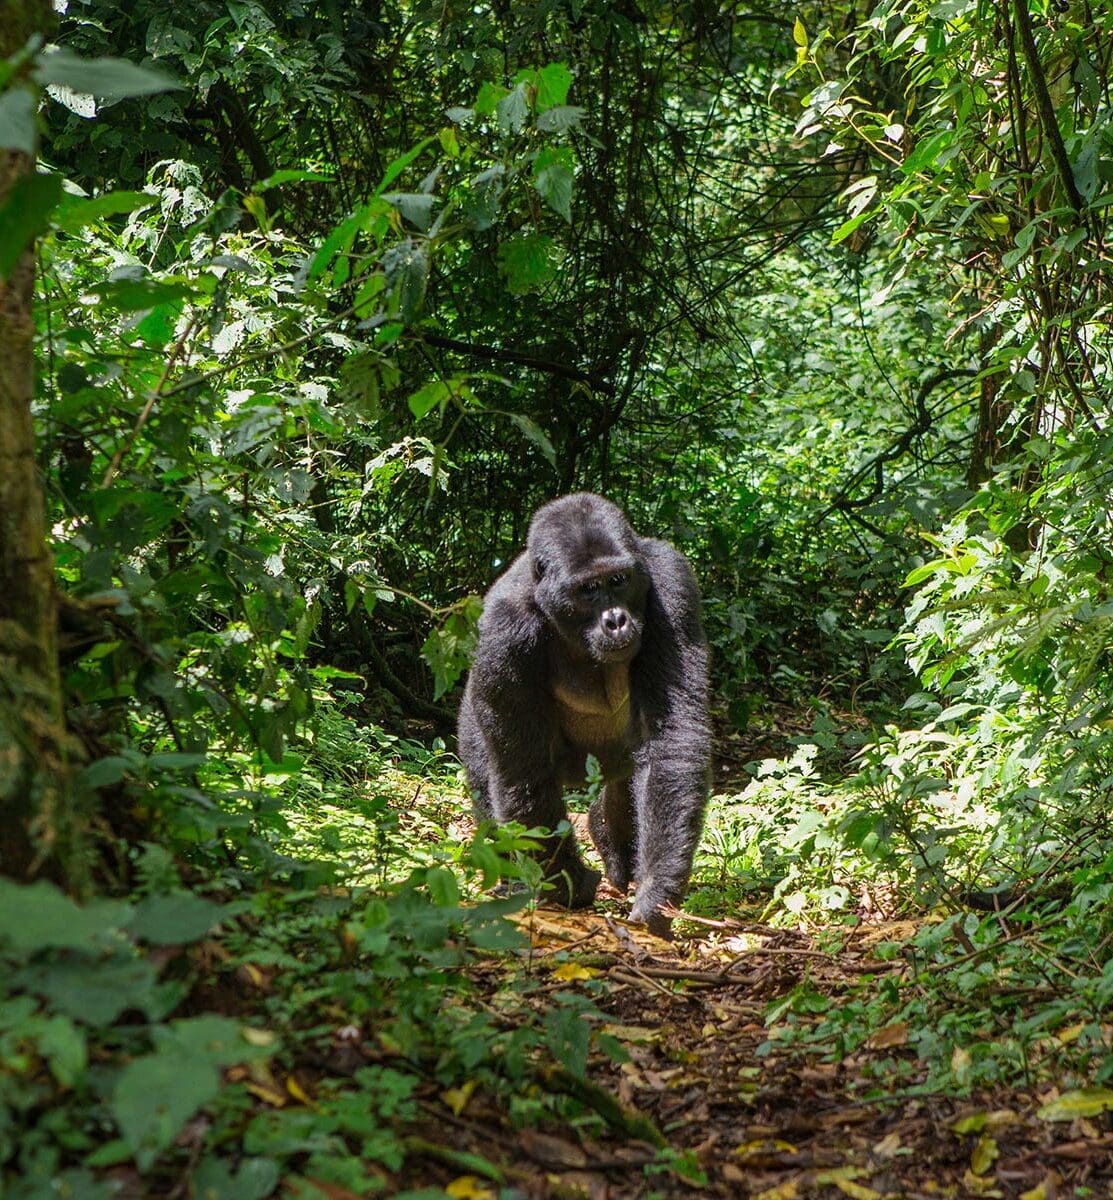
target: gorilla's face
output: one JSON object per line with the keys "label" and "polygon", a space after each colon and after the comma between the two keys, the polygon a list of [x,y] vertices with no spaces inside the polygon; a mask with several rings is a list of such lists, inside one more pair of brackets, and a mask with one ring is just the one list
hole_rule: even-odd
{"label": "gorilla's face", "polygon": [[630,662],[640,649],[649,579],[638,555],[637,538],[619,508],[596,501],[592,506],[556,501],[540,511],[530,531],[529,550],[535,581],[535,600],[571,652],[601,664]]}
{"label": "gorilla's face", "polygon": [[572,580],[564,609],[574,611],[574,619],[559,622],[565,640],[580,640],[590,657],[600,663],[628,663],[640,650],[644,616],[645,578],[638,573],[636,562],[611,560],[600,564],[602,569],[597,573]]}

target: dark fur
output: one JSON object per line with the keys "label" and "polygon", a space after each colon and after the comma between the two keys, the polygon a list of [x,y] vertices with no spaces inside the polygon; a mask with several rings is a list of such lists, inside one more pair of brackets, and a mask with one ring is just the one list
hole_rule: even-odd
{"label": "dark fur", "polygon": [[[707,648],[700,621],[699,591],[687,560],[668,542],[637,536],[619,508],[599,496],[579,492],[540,507],[531,524],[527,547],[486,595],[477,652],[459,714],[459,745],[478,816],[554,829],[567,815],[561,788],[583,781],[587,754],[594,754],[602,764],[605,786],[590,813],[589,828],[610,880],[622,890],[637,882],[632,918],[663,934],[669,930],[659,906],[680,903],[687,886],[708,790]],[[544,849],[545,872],[559,902],[581,908],[592,904],[600,875],[583,864],[573,837],[550,839]]]}

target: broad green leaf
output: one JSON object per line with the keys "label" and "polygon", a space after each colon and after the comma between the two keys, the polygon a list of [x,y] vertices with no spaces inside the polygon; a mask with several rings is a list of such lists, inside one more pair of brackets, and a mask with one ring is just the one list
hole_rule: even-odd
{"label": "broad green leaf", "polygon": [[542,287],[554,278],[553,241],[548,235],[532,232],[511,239],[499,245],[497,257],[499,267],[507,281],[508,290],[516,296]]}
{"label": "broad green leaf", "polygon": [[85,59],[66,49],[59,49],[42,55],[32,72],[34,78],[41,86],[58,85],[111,102],[130,97],[143,96],[180,88],[184,86],[163,71],[138,66],[126,60],[108,57]]}
{"label": "broad green leaf", "polygon": [[427,231],[431,222],[432,211],[436,198],[432,195],[421,193],[392,193],[382,197],[400,212],[405,220],[422,231]]}
{"label": "broad green leaf", "polygon": [[551,441],[541,428],[529,418],[521,414],[510,414],[510,418],[528,440],[539,449],[545,459],[555,470],[557,466],[555,450]]}
{"label": "broad green leaf", "polygon": [[800,18],[796,17],[794,22],[793,31],[793,39],[795,44],[799,47],[806,48],[808,44],[808,35],[805,26]]}
{"label": "broad green leaf", "polygon": [[954,134],[953,130],[942,130],[920,140],[900,168],[907,175],[911,175],[934,164],[942,152],[953,142]]}
{"label": "broad green leaf", "polygon": [[20,152],[30,156],[34,155],[37,142],[37,132],[34,97],[28,88],[16,85],[0,95],[0,148]]}
{"label": "broad green leaf", "polygon": [[1066,1092],[1038,1109],[1038,1116],[1045,1120],[1055,1122],[1073,1120],[1080,1117],[1091,1117],[1107,1111],[1113,1111],[1113,1089],[1103,1088],[1087,1088]]}
{"label": "broad green leaf", "polygon": [[431,867],[426,872],[426,886],[435,904],[439,907],[452,907],[458,904],[460,900],[460,892],[458,883],[452,871],[444,867]]}
{"label": "broad green leaf", "polygon": [[77,955],[24,968],[16,977],[21,987],[45,998],[52,1007],[85,1024],[105,1027],[129,1008],[148,1012],[157,1010],[159,1001],[155,968],[146,959],[121,955],[102,960]]}
{"label": "broad green leaf", "polygon": [[582,1078],[585,1073],[589,1046],[590,1027],[580,1012],[570,1007],[554,1007],[547,1011],[543,1021],[548,1046],[555,1059],[577,1078]]}
{"label": "broad green leaf", "polygon": [[51,1017],[45,1022],[36,1038],[39,1053],[47,1062],[52,1074],[63,1087],[72,1087],[84,1071],[87,1064],[87,1053],[86,1036],[69,1018],[59,1014]]}
{"label": "broad green leaf", "polygon": [[551,108],[542,113],[537,119],[536,126],[541,132],[561,133],[580,124],[586,110],[582,107],[561,105]]}
{"label": "broad green leaf", "polygon": [[428,259],[422,249],[408,242],[384,255],[383,264],[387,279],[394,289],[400,315],[406,323],[412,322],[419,312],[423,304],[428,275]]}
{"label": "broad green leaf", "polygon": [[[155,1033],[156,1046],[161,1053],[168,1054],[173,1053],[207,1062],[215,1066],[232,1066],[246,1061],[270,1057],[273,1052],[271,1045],[262,1045],[246,1040],[243,1026],[239,1021],[213,1013],[208,1013],[195,1017],[177,1020],[166,1026],[157,1027]],[[258,1038],[264,1031],[253,1030],[253,1035]]]}
{"label": "broad green leaf", "polygon": [[415,417],[419,419],[426,415],[440,404],[451,398],[454,393],[452,385],[447,381],[435,380],[425,385],[408,397],[408,406]]}
{"label": "broad green leaf", "polygon": [[127,917],[128,907],[121,903],[92,905],[82,909],[67,897],[54,885],[43,880],[26,886],[0,877],[0,951],[10,951],[22,957],[42,949],[93,949],[102,938]]}
{"label": "broad green leaf", "polygon": [[63,195],[55,211],[53,223],[56,228],[69,234],[106,217],[124,214],[143,209],[158,203],[158,197],[154,194],[130,191],[118,191],[91,198]]}
{"label": "broad green leaf", "polygon": [[134,938],[162,945],[179,945],[200,940],[226,914],[226,908],[189,892],[149,896],[139,904],[128,926],[128,931]]}
{"label": "broad green leaf", "polygon": [[48,230],[52,213],[62,196],[62,179],[59,175],[33,172],[22,176],[16,181],[0,209],[0,279],[6,279],[19,261],[20,257],[36,238]]}
{"label": "broad green leaf", "polygon": [[485,82],[481,87],[474,106],[474,114],[481,116],[488,116],[495,112],[497,105],[508,93],[509,89],[501,85]]}
{"label": "broad green leaf", "polygon": [[505,133],[517,133],[524,127],[529,115],[529,107],[526,95],[526,84],[520,84],[499,101],[496,107],[499,125],[500,129]]}
{"label": "broad green leaf", "polygon": [[176,1051],[155,1053],[133,1061],[125,1067],[118,1080],[111,1100],[111,1112],[140,1169],[145,1172],[154,1164],[160,1153],[170,1145],[188,1119],[218,1093],[220,1082],[219,1072],[211,1062],[186,1056]]}
{"label": "broad green leaf", "polygon": [[124,276],[92,286],[88,291],[101,297],[106,303],[120,311],[129,312],[138,312],[188,297],[192,294],[191,288],[183,283],[157,280],[148,276]]}
{"label": "broad green leaf", "polygon": [[535,188],[550,207],[571,224],[571,204],[573,184],[573,166],[574,160],[570,147],[545,147],[539,154],[534,164],[533,179]]}
{"label": "broad green leaf", "polygon": [[273,1193],[279,1182],[281,1174],[277,1161],[269,1158],[254,1157],[243,1160],[234,1175],[229,1164],[217,1157],[209,1157],[202,1160],[191,1176],[192,1194],[199,1200],[264,1200]]}
{"label": "broad green leaf", "polygon": [[537,83],[537,109],[540,113],[565,104],[573,79],[572,71],[563,63],[548,64],[538,72]]}

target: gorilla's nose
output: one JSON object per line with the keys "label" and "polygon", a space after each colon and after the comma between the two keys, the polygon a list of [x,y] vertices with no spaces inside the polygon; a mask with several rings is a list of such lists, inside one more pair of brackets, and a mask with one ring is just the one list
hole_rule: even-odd
{"label": "gorilla's nose", "polygon": [[602,624],[604,629],[609,635],[616,636],[625,633],[629,624],[629,619],[625,610],[621,608],[612,608],[604,612],[602,616]]}

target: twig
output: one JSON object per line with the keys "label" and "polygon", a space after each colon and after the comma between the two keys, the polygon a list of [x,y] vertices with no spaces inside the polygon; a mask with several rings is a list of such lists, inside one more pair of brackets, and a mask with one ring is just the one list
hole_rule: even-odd
{"label": "twig", "polygon": [[647,1117],[629,1110],[611,1093],[587,1080],[574,1075],[565,1068],[553,1066],[541,1071],[541,1080],[548,1089],[569,1095],[596,1111],[611,1127],[619,1130],[631,1137],[646,1141],[659,1148],[667,1148],[668,1142],[655,1124]]}
{"label": "twig", "polygon": [[113,480],[125,456],[130,453],[138,437],[148,420],[157,401],[171,392],[163,392],[169,375],[177,359],[184,349],[186,341],[192,334],[200,320],[200,314],[192,317],[181,335],[171,350],[157,384],[145,403],[127,440],[115,453],[106,471],[101,483],[101,489],[107,488]]}

